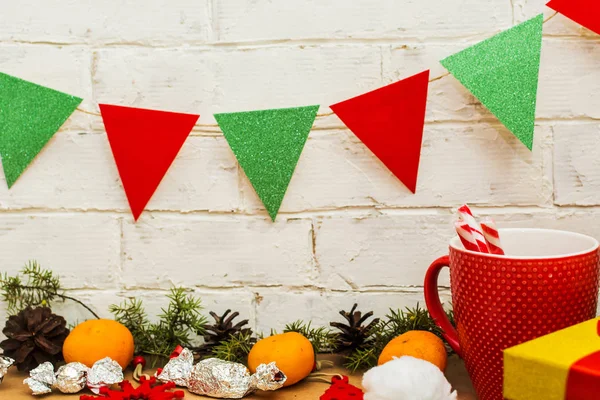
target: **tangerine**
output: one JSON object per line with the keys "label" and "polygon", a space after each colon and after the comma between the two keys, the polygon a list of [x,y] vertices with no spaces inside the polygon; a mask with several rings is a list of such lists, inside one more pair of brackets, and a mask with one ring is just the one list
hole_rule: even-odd
{"label": "tangerine", "polygon": [[447,354],[445,346],[443,342],[439,337],[432,333],[427,331],[420,331],[416,330],[407,332],[393,339],[386,345],[381,354],[378,361],[378,365],[382,365],[391,360],[395,357],[410,356],[428,361],[437,366],[442,372],[445,370],[447,362]]}
{"label": "tangerine", "polygon": [[115,361],[124,369],[128,366],[133,357],[134,349],[134,339],[129,329],[120,323],[113,320],[99,319],[97,320],[89,320],[79,324],[70,332],[63,345],[63,355],[66,362],[81,362],[90,368],[97,361],[106,357],[109,357]]}
{"label": "tangerine", "polygon": [[296,332],[290,332],[271,336],[258,341],[252,348],[248,356],[248,367],[252,373],[256,373],[256,368],[261,364],[266,364],[271,362],[275,362],[278,368],[285,374],[287,378],[283,386],[285,387],[290,386],[300,381],[305,378],[312,372],[315,361],[315,355],[313,347],[310,341],[302,335]]}

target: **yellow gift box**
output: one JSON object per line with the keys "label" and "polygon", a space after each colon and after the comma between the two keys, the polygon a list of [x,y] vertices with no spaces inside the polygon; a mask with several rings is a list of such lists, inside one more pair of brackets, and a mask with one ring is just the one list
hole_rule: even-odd
{"label": "yellow gift box", "polygon": [[509,400],[600,400],[600,317],[510,348],[504,351],[504,397]]}

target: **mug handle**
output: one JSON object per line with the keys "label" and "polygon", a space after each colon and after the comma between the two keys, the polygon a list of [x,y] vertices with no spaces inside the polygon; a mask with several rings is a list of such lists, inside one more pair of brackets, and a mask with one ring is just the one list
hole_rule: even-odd
{"label": "mug handle", "polygon": [[450,322],[443,308],[439,297],[438,286],[438,280],[439,274],[444,267],[449,267],[450,261],[448,256],[443,256],[434,261],[427,270],[424,283],[424,293],[426,305],[429,312],[437,326],[442,329],[442,334],[450,346],[462,358],[462,354],[457,332]]}

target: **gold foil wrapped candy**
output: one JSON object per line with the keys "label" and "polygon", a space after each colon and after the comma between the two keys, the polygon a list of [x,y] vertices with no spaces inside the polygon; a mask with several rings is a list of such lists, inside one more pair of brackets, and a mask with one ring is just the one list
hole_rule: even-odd
{"label": "gold foil wrapped candy", "polygon": [[285,374],[273,363],[260,365],[255,374],[251,375],[249,370],[243,364],[225,361],[213,358],[204,360],[194,365],[191,351],[184,349],[180,355],[170,360],[157,377],[162,382],[174,382],[179,386],[187,387],[189,391],[196,394],[218,398],[238,399],[250,394],[256,390],[276,390],[282,387],[286,380]]}

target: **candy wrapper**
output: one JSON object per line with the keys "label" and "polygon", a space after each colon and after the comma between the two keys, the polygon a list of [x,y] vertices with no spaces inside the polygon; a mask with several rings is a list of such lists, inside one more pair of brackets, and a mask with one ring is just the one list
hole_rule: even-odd
{"label": "candy wrapper", "polygon": [[54,367],[51,362],[46,362],[41,364],[37,367],[30,371],[30,377],[24,380],[23,383],[28,385],[31,390],[33,395],[41,395],[46,394],[52,392],[52,389],[56,382],[56,377],[54,371]]}
{"label": "candy wrapper", "polygon": [[14,364],[14,360],[8,357],[0,356],[0,383],[2,383],[3,379],[7,372],[10,367]]}
{"label": "candy wrapper", "polygon": [[86,365],[76,362],[72,362],[59,368],[55,375],[56,379],[55,388],[64,393],[77,393],[86,387],[87,380],[87,376],[89,369]]}
{"label": "candy wrapper", "polygon": [[242,364],[220,360],[213,358],[204,360],[194,365],[191,353],[188,349],[184,349],[179,356],[170,360],[157,377],[162,382],[173,382],[180,386],[187,387],[189,391],[196,394],[218,398],[240,399],[250,394],[256,390],[276,390],[282,387],[286,380],[285,374],[273,363],[260,365],[255,374],[251,375],[248,369]]}
{"label": "candy wrapper", "polygon": [[214,358],[201,361],[194,366],[188,381],[188,390],[193,393],[219,398],[228,398],[237,399],[242,398],[258,389],[267,391],[281,388],[286,379],[285,375],[276,367],[275,363],[265,364],[259,365],[255,374],[251,376],[249,371],[243,364],[225,361]]}
{"label": "candy wrapper", "polygon": [[90,390],[96,394],[100,394],[100,388],[104,386],[110,386],[124,380],[124,377],[122,369],[118,363],[107,357],[96,362],[88,372],[87,381],[87,385],[90,389]]}
{"label": "candy wrapper", "polygon": [[164,382],[173,382],[178,386],[183,387],[187,387],[187,379],[191,374],[193,366],[193,353],[185,347],[178,356],[171,358],[162,370],[160,374],[158,374],[156,378]]}
{"label": "candy wrapper", "polygon": [[60,367],[55,374],[53,365],[48,362],[41,364],[36,368],[30,371],[30,377],[25,379],[23,383],[28,385],[31,390],[33,395],[40,395],[50,393],[54,389],[58,390],[63,393],[76,393],[88,386],[92,392],[98,394],[101,387],[110,386],[116,383],[123,381],[124,377],[121,367],[113,360],[108,357],[98,361],[90,369],[80,363],[76,362],[70,363]]}

